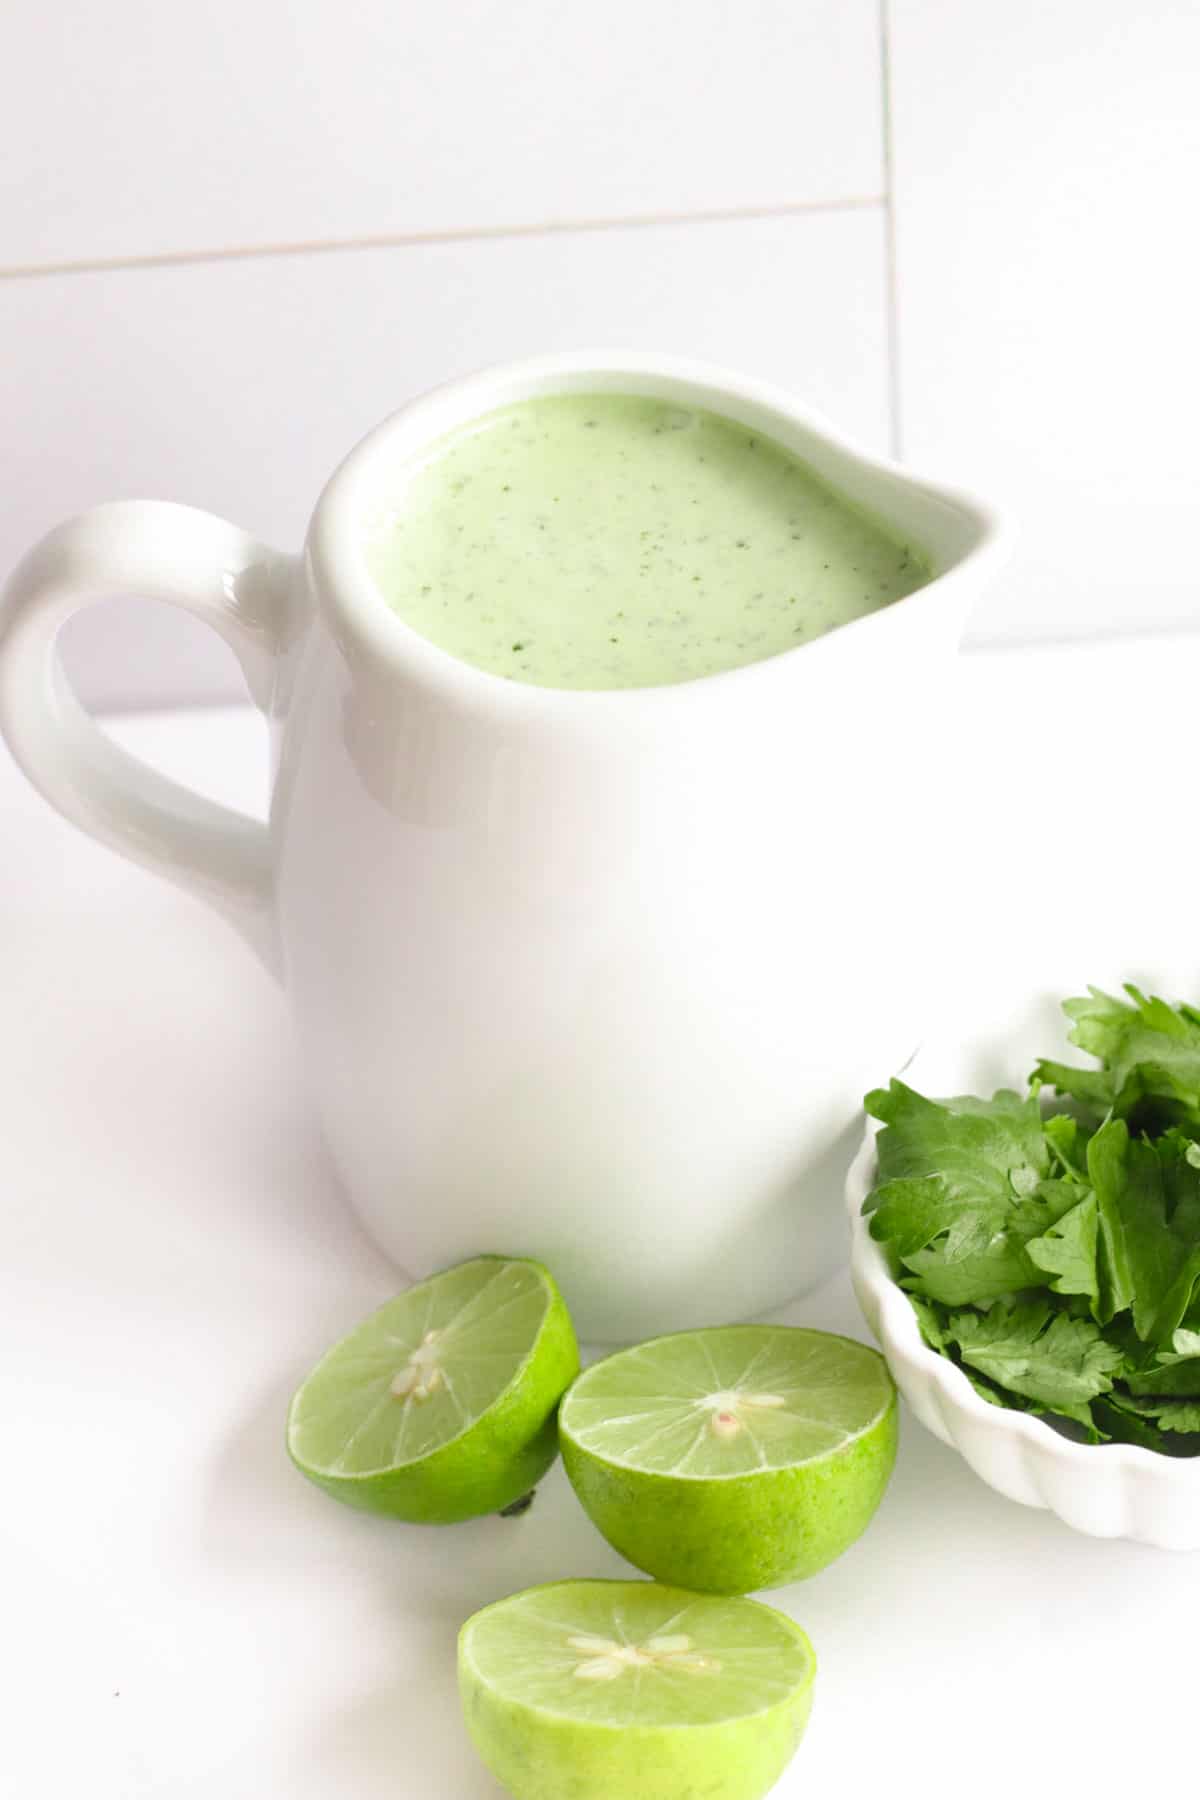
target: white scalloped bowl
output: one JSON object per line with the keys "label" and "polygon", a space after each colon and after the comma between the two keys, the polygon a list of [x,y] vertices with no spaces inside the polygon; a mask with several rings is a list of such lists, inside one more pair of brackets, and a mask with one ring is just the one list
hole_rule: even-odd
{"label": "white scalloped bowl", "polygon": [[[858,1302],[906,1402],[924,1426],[960,1453],[976,1474],[995,1490],[1022,1505],[1048,1509],[1070,1527],[1090,1536],[1120,1538],[1171,1550],[1200,1550],[1200,1458],[1175,1459],[1132,1445],[1093,1446],[1072,1441],[1038,1418],[992,1406],[980,1398],[960,1369],[924,1344],[909,1300],[892,1277],[882,1247],[873,1240],[861,1208],[875,1181],[877,1122],[868,1119],[861,1146],[847,1175],[846,1196],[851,1232],[851,1275]],[[1002,1063],[981,1064],[979,1053],[941,1045],[936,1052],[921,1051],[903,1077],[926,1094],[984,1092],[1001,1085],[1021,1086],[1033,1063],[1008,1050]],[[1062,1054],[1064,1035],[1053,1003],[1041,998],[1031,1010],[1018,1037],[1028,1042],[1034,1014],[1041,1026],[1034,1040],[1044,1054]],[[1200,993],[1194,977],[1183,987],[1151,980],[1146,986],[1171,998]],[[1059,990],[1064,994],[1083,991],[1079,983]],[[1067,1057],[1087,1060],[1068,1048]]]}

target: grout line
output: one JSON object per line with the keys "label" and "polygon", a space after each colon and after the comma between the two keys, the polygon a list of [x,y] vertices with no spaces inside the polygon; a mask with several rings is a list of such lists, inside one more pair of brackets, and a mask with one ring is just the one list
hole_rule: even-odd
{"label": "grout line", "polygon": [[715,224],[874,209],[886,204],[886,196],[852,196],[836,201],[796,202],[770,206],[555,221],[539,224],[453,229],[423,233],[371,235],[341,240],[297,241],[263,245],[102,258],[0,267],[0,281],[64,275],[175,267],[279,257],[499,240],[691,224]]}
{"label": "grout line", "polygon": [[880,64],[883,135],[884,181],[885,285],[888,373],[888,402],[890,418],[890,445],[893,458],[899,462],[903,457],[898,279],[894,164],[894,130],[892,98],[891,36],[888,0],[879,0]]}

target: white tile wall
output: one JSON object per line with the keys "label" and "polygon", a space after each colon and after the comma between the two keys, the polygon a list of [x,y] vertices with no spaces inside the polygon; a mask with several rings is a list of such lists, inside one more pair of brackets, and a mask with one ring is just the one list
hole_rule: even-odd
{"label": "white tile wall", "polygon": [[[1192,223],[1200,180],[1200,9],[1193,0],[970,0],[690,0],[369,1],[339,10],[323,0],[217,0],[205,7],[113,0],[103,7],[10,0],[0,11],[0,387],[5,437],[0,569],[56,517],[103,497],[155,493],[207,505],[293,544],[323,475],[370,423],[431,381],[483,361],[554,345],[628,342],[711,356],[789,381],[849,430],[880,446],[897,430],[910,462],[974,482],[1023,519],[1026,546],[975,628],[1005,641],[1191,620],[1199,599],[1188,553],[1199,494],[1185,432],[1200,400],[1200,275]],[[232,661],[198,626],[168,612],[121,602],[73,624],[67,650],[76,679],[93,703],[150,703],[236,692]]]}
{"label": "white tile wall", "polygon": [[899,318],[899,379],[904,448],[911,462],[960,472],[1010,511],[1022,535],[1011,572],[974,620],[981,638],[1053,637],[1200,623],[1200,488],[1193,426],[1200,408],[1200,240],[1196,227],[1200,169],[1200,9],[1195,0],[1060,0],[1038,6],[1018,0],[889,0]]}
{"label": "white tile wall", "polygon": [[[297,546],[325,475],[368,428],[415,392],[473,366],[546,348],[591,344],[661,346],[780,378],[862,439],[883,449],[887,436],[883,217],[874,208],[731,222],[614,229],[59,275],[0,282],[0,343],[20,344],[21,355],[0,362],[0,417],[18,453],[8,471],[0,527],[0,566],[59,516],[108,497],[163,496],[216,510],[283,546]],[[232,661],[222,646],[189,620],[143,605],[74,620],[69,660],[92,698],[118,704],[179,695],[204,698],[230,691]]]}
{"label": "white tile wall", "polygon": [[32,264],[659,214],[828,202],[883,192],[876,0],[443,0],[210,0],[204,5],[158,0],[6,0],[0,11],[0,123],[23,175],[4,201],[4,262]]}

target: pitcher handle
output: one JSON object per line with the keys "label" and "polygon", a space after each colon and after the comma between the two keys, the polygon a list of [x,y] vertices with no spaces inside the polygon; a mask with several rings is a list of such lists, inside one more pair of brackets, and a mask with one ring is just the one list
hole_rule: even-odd
{"label": "pitcher handle", "polygon": [[108,595],[134,594],[179,606],[209,624],[234,649],[255,702],[264,710],[269,706],[294,561],[216,516],[188,507],[153,500],[100,505],[56,527],[18,564],[0,602],[0,731],[30,781],[59,812],[100,841],[211,904],[229,921],[273,972],[278,973],[269,828],[171,781],[120,748],[100,731],[69,686],[58,655],[57,636],[69,616]]}

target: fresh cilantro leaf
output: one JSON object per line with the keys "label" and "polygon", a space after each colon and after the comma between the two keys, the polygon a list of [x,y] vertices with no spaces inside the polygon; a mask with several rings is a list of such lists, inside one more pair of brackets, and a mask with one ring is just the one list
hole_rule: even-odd
{"label": "fresh cilantro leaf", "polygon": [[1067,1114],[1051,1114],[1043,1120],[1043,1135],[1053,1158],[1057,1160],[1062,1174],[1087,1182],[1086,1148],[1090,1133],[1081,1122]]}
{"label": "fresh cilantro leaf", "polygon": [[1087,996],[1065,1001],[1064,1010],[1074,1022],[1070,1041],[1097,1058],[1103,1067],[1095,1072],[1055,1062],[1038,1062],[1034,1077],[1101,1113],[1129,1120],[1137,1127],[1160,1130],[1171,1123],[1200,1128],[1200,1012],[1189,1006],[1172,1007],[1159,998],[1145,996],[1134,985],[1125,985],[1128,1002],[1093,988]]}
{"label": "fresh cilantro leaf", "polygon": [[1038,1410],[1034,1404],[1004,1390],[975,1370],[962,1363],[956,1353],[948,1330],[949,1320],[947,1309],[914,1294],[908,1294],[924,1342],[931,1348],[955,1362],[977,1393],[992,1405],[1018,1409]]}
{"label": "fresh cilantro leaf", "polygon": [[1011,1203],[1003,1226],[997,1230],[976,1229],[971,1235],[955,1229],[920,1250],[901,1257],[907,1273],[901,1277],[901,1286],[948,1306],[985,1305],[1028,1288],[1045,1285],[1045,1275],[1027,1252],[1028,1243],[1045,1235],[1077,1202],[1080,1190],[1074,1182],[1052,1179],[1040,1182],[1033,1196]]}
{"label": "fresh cilantro leaf", "polygon": [[953,1359],[976,1393],[990,1404],[1002,1408],[1033,1413],[1044,1413],[1047,1409],[1032,1401],[1021,1397],[989,1380],[978,1371],[955,1357]]}
{"label": "fresh cilantro leaf", "polygon": [[1152,1423],[1130,1411],[1121,1402],[1121,1398],[1116,1392],[1098,1397],[1092,1403],[1092,1414],[1098,1430],[1102,1436],[1118,1442],[1134,1444],[1161,1454],[1171,1452],[1171,1443]]}
{"label": "fresh cilantro leaf", "polygon": [[1170,1349],[1160,1349],[1152,1363],[1144,1364],[1128,1374],[1127,1383],[1133,1395],[1156,1395],[1200,1398],[1200,1333],[1181,1327],[1173,1333]]}
{"label": "fresh cilantro leaf", "polygon": [[1098,1118],[1102,1118],[1113,1109],[1113,1086],[1107,1071],[1085,1069],[1055,1061],[1042,1059],[1036,1064],[1031,1080],[1056,1090],[1059,1095],[1068,1097],[1080,1103]]}
{"label": "fresh cilantro leaf", "polygon": [[1024,1290],[1038,1279],[1037,1270],[1026,1255],[1023,1246],[1005,1233],[998,1233],[989,1244],[975,1252],[955,1257],[946,1254],[946,1246],[938,1242],[904,1260],[905,1273],[900,1276],[900,1284],[911,1296],[924,1297],[950,1307],[986,1305]]}
{"label": "fresh cilantro leaf", "polygon": [[959,1305],[1011,1292],[1039,1276],[1022,1249],[1024,1240],[1047,1228],[1053,1208],[1029,1212],[1027,1226],[1009,1231],[1015,1220],[1044,1190],[1060,1185],[1047,1179],[1050,1161],[1036,1100],[1002,1090],[989,1102],[968,1097],[932,1102],[895,1079],[889,1088],[867,1095],[866,1109],[885,1123],[878,1140],[880,1182],[866,1203],[873,1237],[888,1244],[911,1272],[905,1284],[944,1304]]}
{"label": "fresh cilantro leaf", "polygon": [[946,1350],[949,1341],[939,1308],[919,1296],[910,1294],[909,1298],[924,1342],[934,1350],[942,1352]]}
{"label": "fresh cilantro leaf", "polygon": [[954,1260],[986,1248],[1012,1210],[1014,1196],[980,1195],[969,1201],[951,1191],[939,1177],[929,1176],[919,1179],[896,1179],[877,1187],[868,1204],[872,1212],[870,1226],[872,1237],[889,1244],[901,1258],[913,1255],[944,1234],[950,1239],[950,1256]]}
{"label": "fresh cilantro leaf", "polygon": [[1113,1375],[1124,1361],[1120,1350],[1105,1342],[1096,1324],[1053,1311],[1049,1302],[1035,1299],[1013,1305],[995,1304],[986,1313],[960,1312],[951,1317],[948,1329],[965,1361],[1007,1390],[1039,1403],[1053,1413],[1075,1420],[1090,1431],[1095,1428],[1088,1404],[1098,1395],[1111,1390]]}
{"label": "fresh cilantro leaf", "polygon": [[1200,1401],[1183,1398],[1149,1397],[1134,1397],[1122,1395],[1120,1401],[1122,1409],[1142,1418],[1152,1420],[1162,1431],[1179,1433],[1200,1434]]}
{"label": "fresh cilantro leaf", "polygon": [[1156,1145],[1144,1139],[1131,1139],[1124,1121],[1114,1119],[1101,1128],[1089,1146],[1089,1163],[1098,1202],[1102,1235],[1114,1305],[1100,1317],[1111,1317],[1127,1293],[1136,1332],[1145,1343],[1166,1346],[1185,1315],[1200,1273],[1200,1173],[1186,1156],[1186,1141],[1172,1132]]}
{"label": "fresh cilantro leaf", "polygon": [[1172,1429],[1175,1424],[1182,1425],[1183,1414],[1175,1414],[1171,1425],[1153,1413],[1138,1411],[1138,1404],[1118,1390],[1099,1398],[1093,1404],[1093,1411],[1099,1425],[1107,1434],[1118,1441],[1135,1444],[1161,1454],[1181,1458],[1200,1456],[1200,1432],[1187,1427]]}
{"label": "fresh cilantro leaf", "polygon": [[1132,1306],[1133,1281],[1118,1198],[1123,1184],[1125,1157],[1128,1145],[1128,1130],[1122,1121],[1108,1120],[1092,1137],[1087,1146],[1087,1161],[1089,1176],[1097,1202],[1098,1230],[1098,1278],[1099,1296],[1096,1312],[1097,1321],[1104,1324]]}
{"label": "fresh cilantro leaf", "polygon": [[1066,1295],[1084,1295],[1091,1301],[1095,1310],[1099,1303],[1099,1278],[1097,1264],[1099,1226],[1097,1202],[1094,1192],[1085,1191],[1084,1198],[1053,1224],[1045,1234],[1030,1240],[1025,1246],[1027,1254],[1036,1267],[1051,1277],[1047,1284],[1052,1291]]}
{"label": "fresh cilantro leaf", "polygon": [[1131,1393],[1136,1397],[1157,1396],[1200,1399],[1200,1357],[1153,1364],[1129,1373],[1126,1379]]}
{"label": "fresh cilantro leaf", "polygon": [[940,1245],[931,1246],[907,1259],[899,1283],[911,1297],[927,1297],[949,1307],[984,1305],[1020,1292],[1031,1284],[1038,1274],[1020,1246],[1002,1233],[984,1250],[954,1259],[945,1256]]}
{"label": "fresh cilantro leaf", "polygon": [[878,1135],[879,1180],[881,1188],[898,1179],[938,1178],[949,1196],[972,1207],[991,1202],[1002,1208],[1016,1196],[1029,1192],[1049,1171],[1049,1155],[1042,1133],[1040,1109],[1036,1099],[1001,1089],[990,1102],[967,1096],[943,1100],[928,1100],[895,1078],[887,1090],[875,1090],[865,1098],[866,1110],[886,1126]]}
{"label": "fresh cilantro leaf", "polygon": [[1198,1146],[1172,1129],[1153,1146],[1162,1172],[1169,1248],[1162,1253],[1164,1265],[1170,1272],[1170,1282],[1156,1321],[1151,1340],[1157,1345],[1172,1343],[1200,1287],[1200,1160],[1195,1155]]}

